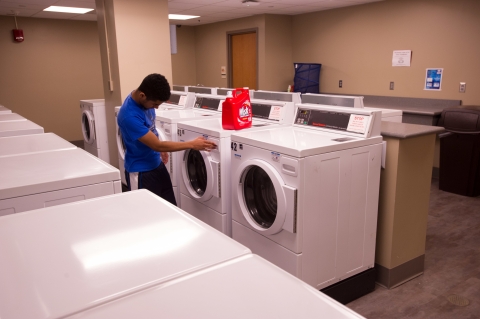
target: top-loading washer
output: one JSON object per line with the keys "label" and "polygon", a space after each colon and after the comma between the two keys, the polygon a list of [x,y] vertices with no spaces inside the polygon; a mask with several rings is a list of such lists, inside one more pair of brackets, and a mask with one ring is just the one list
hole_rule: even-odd
{"label": "top-loading washer", "polygon": [[[202,120],[195,120],[178,123],[178,141],[186,141],[201,137],[214,141],[218,147],[210,152],[204,151],[189,150],[178,152],[177,159],[179,166],[180,201],[182,209],[217,229],[230,236],[231,235],[230,170],[230,148],[237,148],[231,143],[230,136],[237,131],[222,129],[222,118]],[[250,131],[260,130],[271,127],[291,125],[294,112],[294,104],[290,102],[259,100],[251,100],[252,112],[252,127],[241,130]]]}
{"label": "top-loading washer", "polygon": [[273,128],[255,132],[239,132],[232,135],[232,144],[236,145],[236,149],[231,150],[232,230],[233,238],[251,249],[253,253],[261,256],[318,289],[326,287],[352,276],[368,270],[374,266],[374,261],[382,144],[380,133],[381,112],[361,109],[307,104],[298,104],[295,119],[291,127]]}
{"label": "top-loading washer", "polygon": [[46,318],[64,318],[86,309],[105,304],[159,284],[164,284],[175,279],[251,253],[249,249],[208,226],[146,190],[138,190],[75,203],[46,208],[0,218],[0,297],[0,317],[5,319]]}
{"label": "top-loading washer", "polygon": [[39,208],[58,205],[121,192],[120,175],[118,170],[103,161],[79,148],[71,149],[15,155],[0,157],[0,203],[0,216],[22,212]]}
{"label": "top-loading washer", "polygon": [[9,113],[1,114],[0,112],[0,122],[17,121],[23,121],[27,120],[27,119],[20,115],[16,113]]}
{"label": "top-loading washer", "polygon": [[188,86],[180,85],[172,85],[172,91],[175,91],[188,92]]}
{"label": "top-loading washer", "polygon": [[258,90],[250,93],[251,97],[251,98],[255,99],[274,100],[281,101],[292,102],[296,104],[301,102],[301,93],[299,92],[286,92],[268,91]]}
{"label": "top-loading washer", "polygon": [[96,99],[92,100],[80,100],[81,117],[82,131],[84,139],[84,149],[88,152],[106,162],[110,164],[110,160],[108,144],[108,137],[106,117],[105,100],[103,99]]}
{"label": "top-loading washer", "polygon": [[15,136],[35,134],[40,134],[44,133],[44,128],[29,120],[21,120],[19,121],[8,121],[0,122],[0,137],[4,137]]}
{"label": "top-loading washer", "polygon": [[217,88],[215,87],[194,86],[193,86],[189,86],[188,88],[187,86],[187,91],[190,92],[196,93],[207,94],[217,95]]}
{"label": "top-loading washer", "polygon": [[325,295],[258,256],[250,254],[195,273],[187,277],[182,277],[169,282],[113,302],[78,313],[75,318],[82,319],[125,319],[134,317],[143,318],[207,318],[212,319],[235,318],[265,318],[288,319],[294,318],[359,319],[364,318],[345,306],[331,299]]}
{"label": "top-loading washer", "polygon": [[[203,94],[197,94],[194,96],[193,107],[185,110],[155,110],[156,116],[155,122],[158,135],[160,140],[165,141],[178,141],[178,123],[193,120],[216,118],[221,118],[222,104],[225,98],[222,96]],[[179,175],[178,152],[169,152],[169,161],[166,166],[171,178],[173,189],[177,204],[180,208],[181,202],[181,198],[179,192],[178,181]]]}
{"label": "top-loading washer", "polygon": [[6,137],[0,138],[0,157],[2,157],[43,152],[62,150],[76,149],[77,147],[71,143],[52,133],[46,133],[42,134],[37,134]]}
{"label": "top-loading washer", "polygon": [[195,95],[194,93],[185,92],[181,91],[171,91],[171,94],[169,100],[162,103],[159,107],[160,110],[168,110],[173,109],[171,110],[180,109],[185,109],[192,108],[193,106]]}
{"label": "top-loading washer", "polygon": [[302,95],[302,103],[307,103],[325,105],[330,105],[348,107],[354,107],[363,108],[367,110],[378,111],[382,111],[382,121],[388,121],[401,123],[403,114],[402,110],[392,109],[378,108],[364,107],[364,96],[347,96],[333,95],[319,94],[307,93]]}
{"label": "top-loading washer", "polygon": [[0,114],[5,114],[12,113],[11,110],[2,105],[0,105]]}

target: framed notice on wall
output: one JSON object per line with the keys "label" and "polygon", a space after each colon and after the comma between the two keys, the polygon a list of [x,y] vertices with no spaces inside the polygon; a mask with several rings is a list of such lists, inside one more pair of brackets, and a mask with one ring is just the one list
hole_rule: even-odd
{"label": "framed notice on wall", "polygon": [[441,86],[443,75],[443,68],[427,68],[426,71],[426,75],[424,91],[425,90],[441,91]]}

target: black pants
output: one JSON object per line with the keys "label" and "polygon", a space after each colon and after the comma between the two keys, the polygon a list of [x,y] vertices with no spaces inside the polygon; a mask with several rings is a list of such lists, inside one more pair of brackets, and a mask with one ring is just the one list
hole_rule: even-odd
{"label": "black pants", "polygon": [[159,166],[151,171],[141,172],[138,173],[138,187],[132,186],[130,182],[130,173],[126,171],[125,172],[128,190],[137,189],[146,189],[150,191],[160,197],[166,200],[174,205],[177,205],[175,198],[171,181],[170,176],[163,162]]}

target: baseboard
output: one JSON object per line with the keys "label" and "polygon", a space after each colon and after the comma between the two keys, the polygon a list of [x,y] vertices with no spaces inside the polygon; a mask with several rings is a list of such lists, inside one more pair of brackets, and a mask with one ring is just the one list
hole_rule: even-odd
{"label": "baseboard", "polygon": [[376,272],[374,267],[363,272],[339,282],[331,286],[325,288],[319,291],[324,293],[330,297],[343,304],[346,304],[367,294],[375,290],[375,282]]}
{"label": "baseboard", "polygon": [[84,140],[77,140],[73,141],[68,141],[73,144],[79,148],[84,149]]}
{"label": "baseboard", "polygon": [[376,282],[380,285],[386,288],[391,289],[397,287],[402,284],[410,280],[423,274],[424,268],[424,264],[425,256],[424,254],[400,265],[391,269],[375,264],[375,267],[377,270]]}
{"label": "baseboard", "polygon": [[433,167],[432,170],[432,179],[439,179],[439,168],[437,167]]}

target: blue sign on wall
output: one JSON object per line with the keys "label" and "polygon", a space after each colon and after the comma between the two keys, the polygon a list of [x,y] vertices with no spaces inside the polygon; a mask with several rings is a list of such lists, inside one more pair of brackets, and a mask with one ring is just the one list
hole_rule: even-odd
{"label": "blue sign on wall", "polygon": [[426,69],[426,78],[424,90],[431,90],[440,91],[441,89],[441,85],[443,74],[443,68],[439,68],[435,69]]}

